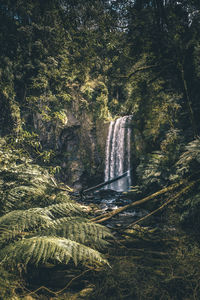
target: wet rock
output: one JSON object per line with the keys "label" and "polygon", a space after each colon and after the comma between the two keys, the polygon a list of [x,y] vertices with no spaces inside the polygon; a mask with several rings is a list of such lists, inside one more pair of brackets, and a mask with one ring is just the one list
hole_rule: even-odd
{"label": "wet rock", "polygon": [[102,189],[100,190],[99,190],[95,192],[94,193],[95,197],[96,196],[98,195],[100,198],[104,198],[107,197],[105,198],[113,197],[113,196],[117,198],[120,194],[121,195],[122,194],[118,192],[111,189]]}

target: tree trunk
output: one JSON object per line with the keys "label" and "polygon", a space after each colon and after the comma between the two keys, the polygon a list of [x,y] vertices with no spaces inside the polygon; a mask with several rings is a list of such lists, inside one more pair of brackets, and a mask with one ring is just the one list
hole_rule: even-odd
{"label": "tree trunk", "polygon": [[122,207],[118,208],[111,212],[104,214],[92,219],[95,223],[101,223],[108,220],[109,219],[118,214],[121,213],[121,212],[133,207],[144,203],[160,195],[173,190],[185,183],[185,181],[183,180],[178,183],[172,184],[172,185],[161,190],[140,200],[136,201]]}

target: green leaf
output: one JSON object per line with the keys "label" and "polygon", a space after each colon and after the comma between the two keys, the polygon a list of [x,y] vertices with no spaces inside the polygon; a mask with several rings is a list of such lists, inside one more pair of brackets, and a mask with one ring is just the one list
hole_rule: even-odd
{"label": "green leaf", "polygon": [[108,263],[99,252],[88,247],[80,244],[74,241],[68,239],[57,237],[39,236],[41,237],[34,237],[18,241],[13,244],[6,247],[0,252],[0,257],[2,258],[6,257],[6,263],[14,266],[21,262],[25,266],[28,264],[33,264],[37,265],[40,263],[44,264],[48,262],[68,264],[71,259],[74,263],[76,265],[80,263],[86,266],[88,265],[93,266],[101,266],[108,265]]}

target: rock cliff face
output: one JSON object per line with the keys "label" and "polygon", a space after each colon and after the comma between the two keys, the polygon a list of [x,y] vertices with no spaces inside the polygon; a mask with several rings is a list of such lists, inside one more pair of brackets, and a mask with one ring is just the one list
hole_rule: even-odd
{"label": "rock cliff face", "polygon": [[103,180],[104,173],[105,146],[108,127],[108,123],[98,120],[94,120],[92,114],[85,111],[83,111],[77,116],[75,112],[68,108],[62,110],[62,117],[49,121],[44,119],[40,113],[34,113],[34,126],[39,135],[40,141],[44,148],[54,150],[58,158],[61,169],[59,176],[61,180],[78,190],[85,186],[91,186]]}
{"label": "rock cliff face", "polygon": [[[71,93],[72,100],[59,108],[57,107],[52,111],[47,109],[47,106],[41,104],[38,108],[38,111],[34,113],[33,118],[34,131],[38,133],[43,149],[55,151],[55,164],[61,167],[60,173],[58,175],[62,181],[78,190],[98,184],[104,180],[105,154],[106,143],[109,126],[110,113],[108,110],[108,95],[105,85],[97,81],[89,82],[80,88],[74,89]],[[141,119],[135,120],[134,115],[132,121],[131,152],[131,168],[135,170],[141,156],[145,154],[145,140],[140,129]]]}

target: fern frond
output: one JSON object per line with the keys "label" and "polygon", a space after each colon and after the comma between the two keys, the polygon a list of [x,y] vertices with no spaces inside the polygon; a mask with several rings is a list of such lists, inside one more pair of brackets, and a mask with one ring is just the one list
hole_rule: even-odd
{"label": "fern frond", "polygon": [[186,151],[182,153],[178,162],[177,163],[177,172],[181,174],[186,173],[190,170],[190,165],[193,161],[195,162],[197,167],[199,167],[200,159],[200,139],[196,139],[186,145],[185,148]]}
{"label": "fern frond", "polygon": [[51,213],[47,210],[46,212],[44,209],[40,208],[31,208],[33,209],[25,210],[19,210],[13,211],[1,217],[0,218],[0,240],[6,240],[11,239],[18,235],[21,235],[23,231],[33,231],[37,229],[43,228],[47,228],[51,225],[52,226],[52,222]]}
{"label": "fern frond", "polygon": [[83,206],[80,205],[75,202],[71,201],[69,202],[61,203],[52,205],[45,208],[45,210],[49,212],[56,218],[67,217],[77,215],[83,215],[85,214]]}
{"label": "fern frond", "polygon": [[[7,213],[13,210],[20,209],[27,209],[33,206],[39,206],[43,207],[47,205],[58,203],[62,202],[62,203],[70,201],[69,196],[66,192],[64,193],[58,193],[59,189],[52,175],[46,169],[34,164],[32,160],[24,156],[20,151],[8,149],[5,142],[5,146],[0,147],[0,196],[2,200],[0,202],[0,215]],[[0,146],[2,141],[0,137]]]}
{"label": "fern frond", "polygon": [[49,206],[45,208],[33,208],[26,210],[16,210],[6,214],[0,218],[0,240],[7,240],[12,239],[19,235],[23,235],[23,231],[30,231],[34,232],[36,231],[40,232],[43,229],[47,230],[50,226],[51,231],[56,224],[57,223],[52,221],[60,217],[79,215],[83,215],[84,213],[82,209],[82,206],[74,202],[65,202],[67,203],[62,203]]}
{"label": "fern frond", "polygon": [[1,226],[0,229],[0,242],[1,244],[7,241],[9,241],[15,239],[17,237],[22,237],[26,235],[30,235],[30,232],[26,232],[17,228],[19,227],[16,225],[15,227],[14,225],[12,229],[8,229],[7,226]]}
{"label": "fern frond", "polygon": [[53,222],[53,226],[48,227],[50,228],[45,232],[49,235],[54,235],[64,237],[77,242],[82,243],[93,248],[100,248],[104,247],[109,244],[108,243],[105,239],[106,238],[113,237],[109,229],[106,227],[99,224],[96,224],[92,222],[88,219],[87,218],[75,217],[66,217],[58,219],[57,219]]}
{"label": "fern frond", "polygon": [[0,252],[0,257],[7,257],[5,263],[14,266],[21,262],[25,266],[30,263],[37,265],[40,263],[44,264],[48,262],[68,264],[71,259],[76,265],[80,263],[86,266],[88,265],[93,266],[101,266],[108,265],[107,259],[106,261],[99,252],[88,247],[71,240],[63,238],[42,236],[40,237],[34,237],[18,241],[13,244],[6,247]]}
{"label": "fern frond", "polygon": [[37,187],[21,185],[20,186],[16,186],[11,189],[8,194],[8,196],[11,196],[9,197],[14,199],[12,200],[16,200],[16,199],[20,200],[21,198],[26,196],[27,197],[34,194],[35,197],[44,195],[43,194],[45,189],[40,187],[40,186],[36,188]]}

